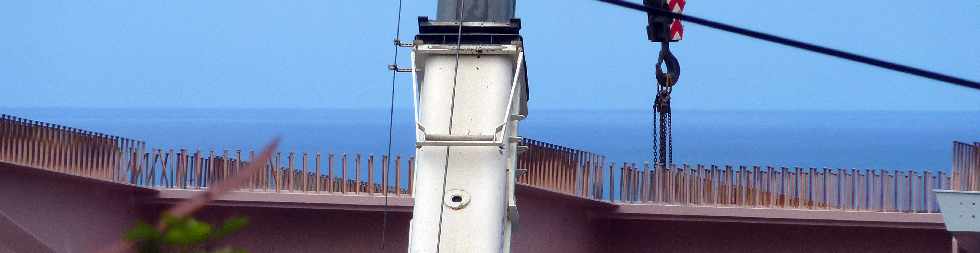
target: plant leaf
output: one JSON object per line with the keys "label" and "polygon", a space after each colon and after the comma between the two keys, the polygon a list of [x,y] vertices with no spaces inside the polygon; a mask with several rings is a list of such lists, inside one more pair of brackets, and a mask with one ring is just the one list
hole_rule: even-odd
{"label": "plant leaf", "polygon": [[135,242],[145,241],[149,241],[154,240],[160,237],[160,233],[152,226],[142,221],[138,221],[136,225],[126,233],[125,238],[127,240]]}
{"label": "plant leaf", "polygon": [[226,219],[220,228],[213,234],[211,239],[219,239],[226,236],[241,230],[249,224],[249,218],[242,216],[233,216],[233,217]]}

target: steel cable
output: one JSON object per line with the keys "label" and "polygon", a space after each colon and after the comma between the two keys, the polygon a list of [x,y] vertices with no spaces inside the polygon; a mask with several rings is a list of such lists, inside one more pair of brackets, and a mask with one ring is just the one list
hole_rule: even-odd
{"label": "steel cable", "polygon": [[[397,68],[399,52],[400,28],[402,12],[402,0],[398,0],[396,24],[396,30],[393,48],[393,57],[392,66],[397,66],[392,71],[390,98],[389,105],[387,141],[385,166],[383,178],[388,178],[388,172],[386,169],[391,167],[391,154],[393,135],[393,121],[396,85]],[[381,238],[381,250],[385,250],[387,224],[388,198],[388,189],[387,180],[384,180],[383,186],[384,201],[382,225]],[[399,191],[401,190],[395,187],[395,191]]]}
{"label": "steel cable", "polygon": [[[452,119],[454,115],[456,88],[458,81],[459,60],[460,58],[462,30],[463,22],[464,0],[457,0],[457,6],[459,10],[457,14],[458,29],[457,34],[457,38],[455,50],[455,60],[453,78],[453,83],[450,102],[450,111],[448,129],[448,134],[452,136],[452,129],[453,123]],[[446,146],[446,157],[442,182],[442,194],[441,199],[445,199],[448,171],[450,156],[450,146]],[[440,204],[439,226],[437,236],[437,253],[441,252],[441,242],[443,217],[445,205],[444,204]]]}
{"label": "steel cable", "polygon": [[676,13],[622,0],[597,0],[599,1],[626,8],[649,13],[668,17],[701,25],[720,30],[738,34],[783,45],[804,50],[848,60],[895,71],[969,88],[980,90],[980,83],[963,78],[948,75],[919,68],[860,55],[779,36],[743,28],[689,15]]}

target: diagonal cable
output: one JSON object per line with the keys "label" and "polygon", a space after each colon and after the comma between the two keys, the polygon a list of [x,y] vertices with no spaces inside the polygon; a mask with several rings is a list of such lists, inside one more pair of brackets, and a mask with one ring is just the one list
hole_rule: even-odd
{"label": "diagonal cable", "polygon": [[970,80],[910,66],[869,57],[813,44],[766,33],[752,30],[697,17],[644,6],[644,5],[622,0],[598,0],[598,1],[626,8],[681,20],[705,26],[716,29],[771,42],[791,47],[865,64],[925,78],[974,89],[980,90],[980,83]]}

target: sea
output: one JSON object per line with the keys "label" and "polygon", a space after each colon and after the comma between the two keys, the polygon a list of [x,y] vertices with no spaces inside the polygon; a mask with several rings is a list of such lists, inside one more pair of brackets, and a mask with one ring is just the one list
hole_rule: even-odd
{"label": "sea", "polygon": [[[980,141],[980,111],[711,111],[677,110],[673,112],[673,159],[675,163],[729,165],[788,166],[840,168],[920,170],[947,170],[951,165],[951,149],[953,141],[970,142]],[[281,151],[380,154],[388,153],[389,127],[389,110],[385,109],[202,109],[160,108],[115,109],[97,108],[0,108],[0,113],[142,140],[151,148],[203,150],[255,150],[274,137],[282,137]],[[520,136],[605,155],[606,161],[640,163],[650,160],[652,155],[652,116],[648,110],[566,110],[532,109],[520,128]],[[391,153],[405,156],[414,154],[414,123],[411,109],[396,109],[392,118]]]}

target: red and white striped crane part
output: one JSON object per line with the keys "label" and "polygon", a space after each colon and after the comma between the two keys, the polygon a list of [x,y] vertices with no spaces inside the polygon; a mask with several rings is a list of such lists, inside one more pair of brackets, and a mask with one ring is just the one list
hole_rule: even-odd
{"label": "red and white striped crane part", "polygon": [[[680,19],[674,19],[670,25],[669,29],[671,41],[680,41],[683,37],[683,27]],[[686,4],[686,0],[668,0],[668,9],[672,12],[680,14],[683,10]]]}

